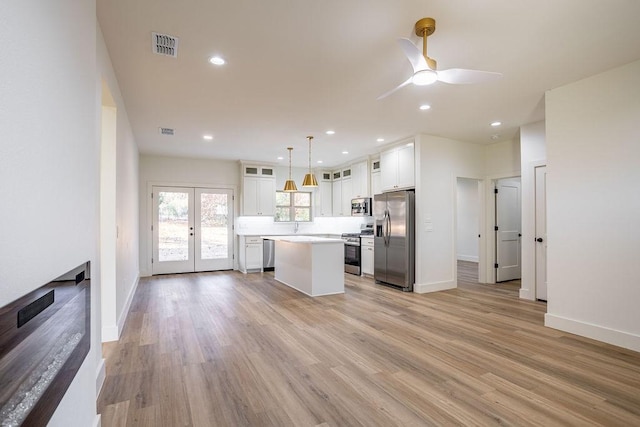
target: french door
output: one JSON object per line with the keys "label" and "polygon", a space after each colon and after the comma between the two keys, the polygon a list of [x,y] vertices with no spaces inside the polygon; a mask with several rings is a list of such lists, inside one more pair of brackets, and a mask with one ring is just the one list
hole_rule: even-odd
{"label": "french door", "polygon": [[153,186],[152,192],[153,208],[153,220],[152,233],[153,237],[152,274],[162,274],[233,269],[233,194],[231,189],[172,187]]}

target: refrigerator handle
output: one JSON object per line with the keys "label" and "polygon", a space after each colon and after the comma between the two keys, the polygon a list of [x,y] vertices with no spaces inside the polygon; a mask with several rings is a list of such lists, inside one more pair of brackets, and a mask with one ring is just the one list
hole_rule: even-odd
{"label": "refrigerator handle", "polygon": [[389,246],[390,242],[390,233],[391,223],[389,211],[387,210],[385,213],[386,226],[385,241],[386,246]]}

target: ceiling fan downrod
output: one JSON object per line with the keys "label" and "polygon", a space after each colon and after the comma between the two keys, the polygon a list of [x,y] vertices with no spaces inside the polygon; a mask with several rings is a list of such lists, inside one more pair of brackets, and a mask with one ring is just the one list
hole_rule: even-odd
{"label": "ceiling fan downrod", "polygon": [[435,60],[431,58],[427,55],[427,37],[434,33],[436,28],[435,24],[435,19],[428,17],[418,20],[414,27],[416,35],[422,38],[423,42],[423,55],[430,69],[435,71],[437,68],[437,64]]}

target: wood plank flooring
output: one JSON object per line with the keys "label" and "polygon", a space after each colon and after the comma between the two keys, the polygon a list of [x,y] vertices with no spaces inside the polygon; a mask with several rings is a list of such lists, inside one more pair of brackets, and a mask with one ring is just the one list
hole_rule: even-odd
{"label": "wood plank flooring", "polygon": [[346,294],[311,298],[274,281],[272,273],[242,275],[238,271],[161,276],[141,279],[121,341],[104,345],[107,376],[98,404],[103,426],[411,426],[440,425],[640,425],[640,354],[544,327],[545,303],[518,300],[518,281],[495,285],[478,285],[473,263],[460,263],[459,289],[423,295],[408,293],[373,284],[373,280],[346,274]]}

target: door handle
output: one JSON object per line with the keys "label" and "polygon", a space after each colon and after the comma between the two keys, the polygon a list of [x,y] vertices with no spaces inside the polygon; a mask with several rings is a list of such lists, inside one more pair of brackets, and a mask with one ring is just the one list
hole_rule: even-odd
{"label": "door handle", "polygon": [[538,237],[539,238],[534,239],[538,242],[543,242],[543,238]]}

